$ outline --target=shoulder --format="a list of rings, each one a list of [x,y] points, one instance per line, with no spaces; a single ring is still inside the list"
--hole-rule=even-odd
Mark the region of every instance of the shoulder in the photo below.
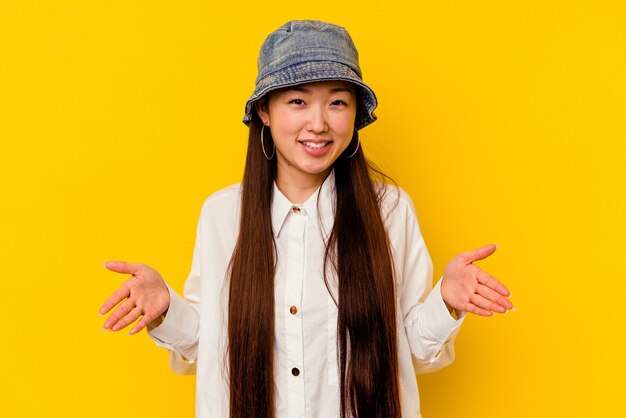
[[[399,186],[391,184],[385,184],[377,183],[376,187],[379,198],[379,202],[383,219],[390,217],[402,216],[406,216],[411,214],[415,215],[415,210],[413,202],[409,194]]]
[[[223,214],[232,216],[238,212],[240,206],[242,189],[241,184],[237,183],[219,190],[211,194],[204,202],[202,208],[202,215],[217,214]]]
[[[412,199],[406,191],[397,185],[386,185],[379,185],[379,199],[382,219],[392,240],[409,241],[419,240],[421,236],[421,228]]]
[[[206,198],[202,206],[197,228],[197,237],[202,247],[212,259],[212,263],[216,262],[215,260],[229,259],[229,253],[234,247],[238,233],[237,233],[239,225],[241,201],[241,187],[238,183],[219,190],[213,193]]]

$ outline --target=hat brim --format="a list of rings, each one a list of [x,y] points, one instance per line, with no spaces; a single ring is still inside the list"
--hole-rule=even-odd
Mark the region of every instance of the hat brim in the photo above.
[[[358,100],[357,113],[355,120],[355,129],[361,129],[378,119],[373,112],[377,105],[377,98],[372,89],[348,66],[337,62],[327,61],[311,61],[291,66],[269,74],[257,82],[255,90],[246,103],[245,108],[244,124],[249,125],[252,118],[253,107],[255,102],[268,93],[274,90],[310,82],[332,80],[343,80],[355,84],[360,90],[357,95]]]

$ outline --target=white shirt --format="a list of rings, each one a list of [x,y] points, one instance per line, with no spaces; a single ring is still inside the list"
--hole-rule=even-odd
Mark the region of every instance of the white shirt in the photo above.
[[[271,215],[278,260],[275,282],[275,371],[276,417],[339,418],[340,394],[337,363],[337,308],[323,280],[324,241],[333,226],[334,178],[332,172],[320,189],[303,204],[294,205],[274,186]],[[228,289],[226,271],[238,236],[241,190],[238,184],[212,194],[203,205],[199,221],[191,271],[184,285],[184,299],[170,288],[171,303],[165,321],[148,332],[156,344],[171,350],[170,364],[176,373],[196,373],[196,417],[201,418],[227,418],[229,414],[228,360],[226,356]],[[463,312],[457,321],[451,317],[442,300],[439,281],[432,291],[432,263],[422,237],[411,199],[400,189],[385,185],[388,193],[382,204],[382,212],[391,242],[396,276],[398,355],[402,412],[404,418],[421,417],[419,397],[415,373],[434,371],[452,362],[454,355],[453,341],[464,318]],[[336,283],[336,274],[330,274],[330,281]],[[296,377],[292,371],[295,367],[300,372]]]

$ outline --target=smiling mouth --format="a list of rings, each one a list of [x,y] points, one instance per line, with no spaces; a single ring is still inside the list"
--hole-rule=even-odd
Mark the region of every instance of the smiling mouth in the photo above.
[[[320,149],[326,146],[332,142],[332,141],[319,142],[307,141],[298,141],[302,144],[309,148],[314,149]]]

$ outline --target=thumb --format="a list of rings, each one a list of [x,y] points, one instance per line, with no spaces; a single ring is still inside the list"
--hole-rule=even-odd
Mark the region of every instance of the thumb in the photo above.
[[[498,244],[489,244],[491,245],[484,246],[461,254],[461,257],[470,263],[487,258],[489,256],[495,252],[498,247]]]
[[[108,261],[103,264],[104,267],[112,271],[120,273],[136,274],[140,273],[141,265],[137,263],[129,263],[121,261],[117,261],[113,260],[114,261]]]

